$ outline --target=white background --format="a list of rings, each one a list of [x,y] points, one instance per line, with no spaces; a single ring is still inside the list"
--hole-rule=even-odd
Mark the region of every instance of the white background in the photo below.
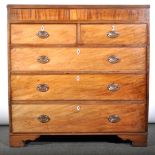
[[[61,4],[59,5],[65,4],[69,5],[70,4],[79,4],[94,5],[96,4],[101,5],[99,4],[105,5],[103,4],[110,5],[115,5],[124,4],[129,5],[129,4],[133,5],[138,4],[150,4],[151,6],[150,14],[151,18],[151,41],[150,45],[151,43],[150,64],[150,96],[149,117],[149,122],[154,122],[155,124],[155,37],[153,41],[153,37],[155,36],[155,22],[153,22],[155,19],[155,0],[107,0],[109,1],[101,0],[73,0],[0,0],[0,124],[8,124],[8,92],[7,75],[8,77],[7,68],[7,12],[6,5],[9,4]]]

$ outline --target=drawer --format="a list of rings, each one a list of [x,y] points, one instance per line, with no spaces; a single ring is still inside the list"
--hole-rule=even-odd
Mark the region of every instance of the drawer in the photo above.
[[[14,100],[94,100],[92,99],[99,100],[144,100],[146,97],[146,91],[145,93],[146,85],[146,79],[145,75],[131,74],[94,74],[88,75],[90,74],[72,75],[68,75],[11,75],[11,99]]]
[[[11,27],[11,43],[14,44],[75,44],[76,40],[76,25],[74,24],[46,24],[42,26],[41,24],[12,24]],[[39,35],[38,33],[39,31]]]
[[[141,8],[129,7],[121,6],[122,8],[117,7],[119,6],[113,7],[109,7],[101,6],[101,5],[96,7],[90,6],[92,7],[86,6],[82,7],[76,6],[72,7],[68,6],[64,6],[61,8],[56,8],[55,6],[51,9],[52,6],[45,8],[36,7],[34,8],[30,7],[24,8],[17,7],[9,8],[9,20],[12,22],[30,22],[28,21],[34,22],[51,21],[58,22],[62,21],[63,22],[69,22],[67,21],[74,22],[80,22],[85,21],[100,22],[100,21],[104,22],[108,21],[129,23],[134,22],[148,22],[149,18],[149,12],[148,8],[144,8],[140,7]]]
[[[132,72],[137,71],[145,71],[145,62],[146,52],[145,48],[37,48],[33,47],[31,48],[13,48],[11,51],[11,67],[12,71],[128,71]]]
[[[130,104],[130,102],[127,104],[110,104],[112,103],[104,104],[87,104],[83,103],[83,104],[66,103],[58,104],[45,104],[47,105],[39,104],[30,104],[22,105],[16,104],[12,105],[12,128],[13,132],[24,132],[31,133],[36,132],[40,133],[53,132],[57,133],[62,132],[68,133],[67,132],[74,133],[78,132],[81,133],[88,132],[86,133],[93,132],[99,132],[97,133],[106,132],[145,132],[145,121],[146,123],[145,112],[146,114],[145,104]]]
[[[108,45],[117,44],[119,45],[124,44],[128,44],[126,45],[133,44],[146,44],[147,37],[146,33],[146,24],[115,24],[114,27],[110,24],[84,24],[82,25],[81,26],[81,43],[86,44],[110,44]]]

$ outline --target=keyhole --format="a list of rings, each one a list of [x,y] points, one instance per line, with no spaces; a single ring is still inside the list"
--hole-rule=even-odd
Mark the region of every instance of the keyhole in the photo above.
[[[80,75],[76,76],[76,81],[80,81],[80,76],[78,76]]]
[[[78,57],[80,54],[80,49],[78,47],[77,52]]]
[[[76,110],[77,108],[77,111],[80,111],[80,106],[77,106]]]
[[[43,30],[45,29],[43,25],[41,27],[41,31],[45,31]]]
[[[112,25],[112,31],[115,31],[115,27],[116,26]]]

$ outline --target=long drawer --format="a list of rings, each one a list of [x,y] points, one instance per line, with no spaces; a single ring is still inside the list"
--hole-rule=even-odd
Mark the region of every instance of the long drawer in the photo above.
[[[11,99],[14,100],[145,100],[146,98],[146,91],[145,93],[146,85],[146,79],[145,75],[123,74],[86,74],[79,75],[11,75]]]
[[[18,133],[22,132],[27,133],[32,133],[36,132],[41,133],[51,132],[57,133],[66,132],[74,133],[78,132],[78,133],[105,132],[145,132],[145,120],[146,122],[145,113],[146,113],[145,104],[135,104],[131,103],[123,104],[116,104],[108,103],[108,105],[104,104],[88,104],[82,103],[84,104],[64,103],[60,103],[58,104],[45,104],[47,105],[40,104],[12,105],[12,128],[13,132],[17,132]]]
[[[146,24],[117,24],[113,25],[109,24],[84,24],[82,25],[81,26],[81,43],[86,44],[109,44],[111,45],[116,44],[120,45],[121,44],[125,45],[134,44],[146,44],[147,38],[146,32],[147,34]]]
[[[145,67],[146,49],[144,48],[41,48],[33,47],[31,48],[13,48],[11,51],[11,67],[12,71],[128,71],[132,72],[137,71],[145,71]]]
[[[75,44],[76,40],[76,25],[74,24],[47,24],[43,25],[39,24],[12,24],[11,27],[11,43],[14,44],[36,44],[34,45],[41,44]]]

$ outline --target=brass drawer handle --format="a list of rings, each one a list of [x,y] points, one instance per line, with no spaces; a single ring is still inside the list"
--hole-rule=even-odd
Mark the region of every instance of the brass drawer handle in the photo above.
[[[109,122],[114,123],[116,123],[120,121],[120,117],[117,115],[110,115],[108,118]]]
[[[49,116],[42,114],[44,115],[40,115],[38,118],[38,120],[42,123],[46,123],[50,121],[50,117]]]
[[[107,33],[107,36],[110,38],[115,38],[119,36],[119,34],[116,30],[115,32],[115,26],[113,24],[112,29],[112,30]]]
[[[41,92],[47,92],[49,90],[49,86],[46,84],[41,84],[37,85],[37,90]]]
[[[47,33],[45,30],[43,29],[45,29],[43,25],[42,24],[41,29],[37,34],[38,37],[42,39],[45,39],[49,37],[48,31]]]
[[[120,58],[116,57],[118,56],[112,55],[108,57],[108,61],[112,64],[118,63],[120,60]]]
[[[108,88],[108,90],[113,92],[119,90],[119,88],[120,88],[118,84],[112,83],[110,84],[109,84],[107,88]]]
[[[45,64],[49,62],[49,58],[47,56],[41,55],[43,56],[39,56],[37,60],[39,63]]]

